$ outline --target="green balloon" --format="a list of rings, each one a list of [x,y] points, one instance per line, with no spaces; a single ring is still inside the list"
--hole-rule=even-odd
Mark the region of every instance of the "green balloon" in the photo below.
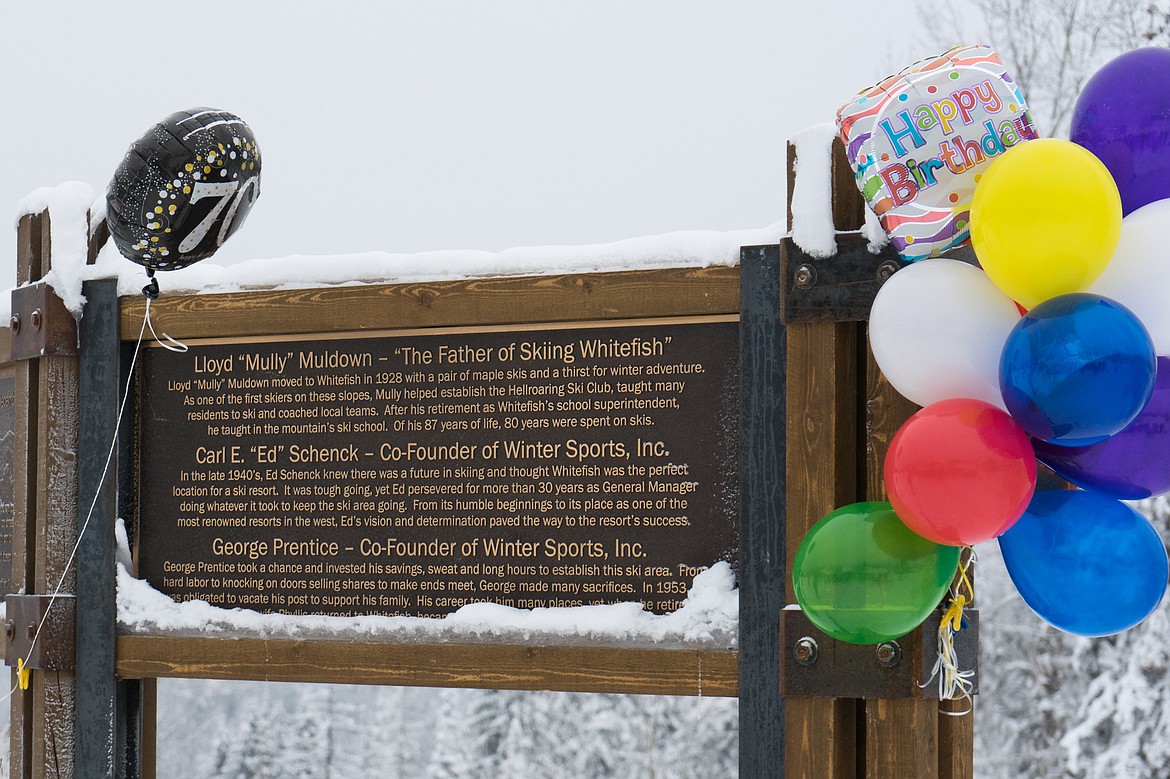
[[[957,572],[961,548],[936,544],[910,531],[886,502],[861,502],[840,508],[823,517],[805,536],[795,556],[793,577],[796,599],[813,625],[838,640],[856,644],[874,644],[904,636],[922,623],[939,604]]]

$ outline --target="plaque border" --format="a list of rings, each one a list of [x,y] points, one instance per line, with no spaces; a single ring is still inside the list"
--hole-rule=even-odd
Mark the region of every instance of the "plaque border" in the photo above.
[[[738,321],[740,287],[739,266],[711,266],[296,289],[162,296],[150,307],[156,329],[180,340],[231,343],[372,337],[457,331],[530,330],[536,327],[648,326],[660,322]],[[530,642],[416,643],[393,639],[359,642],[323,639],[272,639],[219,633],[216,637],[126,634],[117,637],[117,674],[123,678],[199,678],[334,683],[352,683],[734,697],[740,693],[737,650],[677,645],[649,648],[586,644],[567,638],[562,646],[547,637]],[[133,342],[140,329],[146,302],[137,296],[120,299],[121,338]]]

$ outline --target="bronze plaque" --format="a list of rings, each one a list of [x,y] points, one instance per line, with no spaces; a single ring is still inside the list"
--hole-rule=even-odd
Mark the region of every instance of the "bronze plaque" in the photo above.
[[[140,575],[176,600],[201,599],[217,605],[286,613],[442,616],[476,600],[526,608],[640,601],[659,614],[678,609],[695,574],[719,560],[733,560],[738,547],[738,324],[728,316],[583,326],[395,332],[341,339],[195,344],[183,355],[156,348],[145,354],[140,391]]]

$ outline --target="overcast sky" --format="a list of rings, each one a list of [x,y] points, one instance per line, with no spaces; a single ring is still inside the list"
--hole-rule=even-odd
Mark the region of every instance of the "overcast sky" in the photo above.
[[[784,218],[785,140],[805,127],[830,120],[852,94],[890,72],[967,40],[924,41],[912,0],[792,2],[494,0],[490,2],[308,2],[141,2],[72,0],[6,3],[0,27],[0,79],[3,101],[0,213],[14,215],[21,197],[37,187],[80,179],[102,193],[128,145],[155,122],[177,110],[203,105],[235,112],[251,125],[263,153],[262,194],[243,227],[215,254],[214,262],[304,254],[468,248],[495,250],[527,245],[594,243],[679,230],[763,227]],[[0,281],[14,279],[15,234],[7,217],[0,243]]]

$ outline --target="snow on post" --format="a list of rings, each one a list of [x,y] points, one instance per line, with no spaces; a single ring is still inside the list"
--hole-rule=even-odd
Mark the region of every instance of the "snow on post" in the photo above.
[[[835,125],[830,122],[813,126],[795,135],[791,141],[795,148],[794,181],[791,202],[792,223],[791,238],[805,253],[817,258],[825,258],[837,253],[832,208],[832,145],[837,133]]]

